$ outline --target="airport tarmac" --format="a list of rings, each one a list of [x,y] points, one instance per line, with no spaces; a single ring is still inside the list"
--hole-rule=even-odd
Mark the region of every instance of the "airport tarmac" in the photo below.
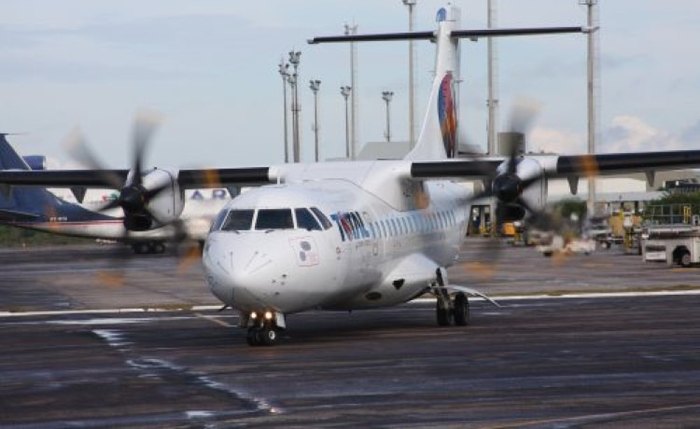
[[[167,255],[131,258],[126,250],[115,255],[125,265],[123,286],[112,283],[103,272],[117,271],[110,246],[0,251],[0,345],[0,426],[21,428],[126,426],[135,427],[338,427],[378,426],[385,427],[698,427],[700,421],[700,296],[686,290],[700,287],[700,269],[681,269],[642,264],[639,258],[614,251],[549,260],[526,248],[501,249],[490,277],[485,263],[451,269],[452,281],[471,284],[493,295],[531,295],[543,293],[627,291],[631,296],[502,299],[500,309],[481,301],[472,302],[472,324],[464,328],[437,328],[432,302],[420,302],[387,309],[346,313],[310,312],[289,317],[289,329],[276,347],[247,347],[243,331],[232,328],[238,318],[229,312],[218,313],[207,306],[217,303],[206,292],[198,262],[178,270],[178,259]],[[478,259],[493,253],[467,246],[463,256]],[[670,289],[674,294],[651,296],[637,293]]]

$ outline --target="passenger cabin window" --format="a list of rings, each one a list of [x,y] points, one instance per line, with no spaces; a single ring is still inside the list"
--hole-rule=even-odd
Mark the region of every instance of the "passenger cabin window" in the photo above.
[[[322,229],[320,225],[316,219],[308,209],[304,208],[296,208],[295,211],[296,220],[297,224],[297,228],[301,229],[312,230],[320,230]]]
[[[317,218],[321,223],[322,226],[324,230],[330,229],[332,227],[332,223],[330,221],[319,209],[315,207],[311,207],[311,211],[315,214]]]
[[[254,212],[254,210],[230,210],[226,218],[221,227],[222,231],[250,230],[251,228]]]
[[[255,228],[256,230],[285,229],[294,229],[294,224],[292,218],[292,214],[291,209],[260,209],[258,212]]]

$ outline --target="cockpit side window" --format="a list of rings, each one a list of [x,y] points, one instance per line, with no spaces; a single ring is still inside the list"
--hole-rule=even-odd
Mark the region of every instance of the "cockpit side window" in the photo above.
[[[248,210],[230,210],[227,215],[221,226],[221,230],[223,231],[246,230],[250,230],[251,228],[254,212],[254,210],[250,209]]]
[[[297,228],[301,229],[312,230],[321,230],[321,226],[308,209],[304,208],[296,208],[295,212]]]
[[[211,226],[210,231],[215,231],[220,229],[228,213],[228,209],[222,209],[217,215],[214,220]]]
[[[322,226],[324,230],[330,229],[332,227],[332,223],[330,221],[319,209],[315,207],[311,207],[311,210],[316,216],[321,223]]]
[[[258,211],[255,229],[258,230],[281,229],[293,229],[294,227],[291,209],[259,209]]]

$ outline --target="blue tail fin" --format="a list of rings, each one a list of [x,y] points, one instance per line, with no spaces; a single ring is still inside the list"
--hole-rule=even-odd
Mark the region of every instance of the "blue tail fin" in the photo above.
[[[23,217],[35,215],[40,215],[48,211],[55,211],[55,207],[60,204],[60,200],[44,188],[16,186],[15,187],[0,189],[0,212],[4,212],[4,216],[0,216],[0,221],[5,220],[18,220]],[[6,134],[0,134],[0,170],[6,170],[10,169],[19,170],[30,170],[30,168],[24,160],[12,147],[6,139]]]
[[[9,144],[6,138],[6,134],[0,134],[0,170],[16,169],[23,170],[29,170],[30,168],[24,160],[16,152]]]

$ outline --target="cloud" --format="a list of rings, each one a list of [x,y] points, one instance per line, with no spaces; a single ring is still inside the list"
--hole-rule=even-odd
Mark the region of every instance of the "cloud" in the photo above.
[[[565,154],[570,154],[581,153],[585,151],[586,136],[575,132],[542,127],[536,127],[529,133],[527,143],[529,152],[539,152]]]
[[[662,151],[683,149],[684,143],[680,135],[667,131],[658,129],[645,122],[639,117],[623,115],[614,117],[610,126],[605,129],[602,134],[602,139],[599,152],[629,152],[652,151]]]
[[[700,120],[693,125],[680,132],[673,132],[657,128],[646,122],[641,118],[629,115],[621,115],[613,118],[610,123],[602,130],[596,153],[616,153],[658,151],[680,150],[698,146],[700,139]],[[530,151],[564,154],[585,153],[587,149],[587,134],[566,130],[543,127],[535,127],[528,137],[528,146]]]

